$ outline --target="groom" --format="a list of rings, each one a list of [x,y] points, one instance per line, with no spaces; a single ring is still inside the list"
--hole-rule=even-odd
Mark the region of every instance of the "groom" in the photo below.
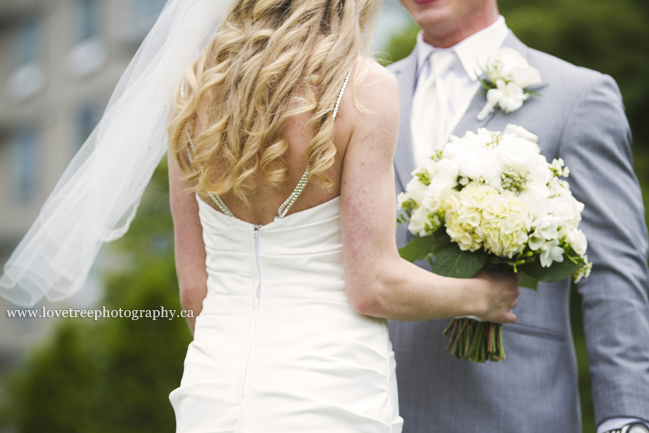
[[[648,244],[641,193],[632,167],[629,128],[618,87],[611,77],[570,64],[527,47],[512,34],[499,14],[496,0],[400,0],[423,30],[410,57],[389,67],[399,82],[401,97],[401,125],[395,160],[397,192],[403,192],[415,165],[441,147],[450,134],[461,136],[482,127],[502,132],[507,124],[516,124],[539,136],[541,150],[548,160],[562,157],[571,172],[568,181],[575,197],[586,205],[580,227],[589,239],[588,258],[594,263],[591,276],[579,283],[587,341],[598,433],[625,428],[631,433],[649,432],[645,427],[649,416],[649,319],[647,255]],[[477,364],[453,358],[447,350],[442,332],[448,321],[390,323],[390,332],[396,354],[401,413],[405,421],[404,433],[454,432],[471,433],[581,433],[576,360],[570,328],[569,307],[570,281],[541,284],[537,292],[522,289],[516,311],[518,323],[504,326],[503,336],[508,358],[500,363]],[[482,121],[476,120],[486,102],[475,73],[502,46],[519,52],[541,75],[541,96],[530,97],[520,108],[507,114],[498,108]],[[398,232],[399,247],[412,238],[403,225]]]

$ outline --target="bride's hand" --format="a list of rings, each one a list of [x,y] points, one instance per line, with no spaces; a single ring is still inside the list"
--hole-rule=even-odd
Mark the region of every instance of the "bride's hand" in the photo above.
[[[514,323],[516,320],[516,315],[510,311],[517,306],[518,302],[519,290],[518,285],[522,278],[522,274],[517,274],[510,272],[500,272],[486,271],[482,270],[476,274],[475,279],[479,280],[479,285],[480,295],[483,299],[484,313],[475,316],[484,321],[499,323]]]

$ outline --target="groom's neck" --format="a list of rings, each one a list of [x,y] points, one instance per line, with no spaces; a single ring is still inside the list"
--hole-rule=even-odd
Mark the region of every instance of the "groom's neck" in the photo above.
[[[499,18],[499,12],[496,3],[486,2],[482,8],[473,10],[467,15],[456,21],[445,21],[429,23],[420,23],[424,33],[423,37],[425,42],[439,48],[448,48],[456,45],[470,36],[492,25]]]

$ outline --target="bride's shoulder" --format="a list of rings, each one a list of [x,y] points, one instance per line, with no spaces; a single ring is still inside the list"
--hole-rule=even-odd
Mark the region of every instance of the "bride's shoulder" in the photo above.
[[[350,102],[356,106],[356,112],[359,119],[378,118],[390,117],[398,119],[399,113],[399,87],[394,75],[385,68],[372,59],[367,59],[362,61],[355,69],[353,76],[353,91],[350,96]]]
[[[398,94],[399,90],[398,83],[392,73],[373,59],[367,59],[362,61],[356,69],[353,79],[357,80],[357,87],[359,96],[369,96],[379,94],[385,95],[386,98],[395,98],[398,102]]]
[[[385,80],[393,85],[398,86],[397,82],[392,73],[385,67],[379,64],[376,60],[372,59],[365,59],[360,62],[359,69],[366,68],[368,76],[372,77],[376,79],[380,79]]]

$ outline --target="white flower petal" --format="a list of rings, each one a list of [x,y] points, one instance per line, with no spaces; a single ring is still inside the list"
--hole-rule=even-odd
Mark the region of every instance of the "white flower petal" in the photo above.
[[[521,138],[528,140],[534,143],[538,143],[539,137],[536,135],[528,131],[524,128],[518,125],[508,124],[504,130],[503,135],[507,135],[510,134],[515,136]]]
[[[539,71],[535,68],[529,66],[525,67],[518,66],[513,68],[511,72],[512,82],[521,87],[521,88],[525,88],[536,85],[541,84],[542,80]]]
[[[493,112],[495,108],[498,104],[498,101],[494,102],[492,102],[488,100],[483,108],[476,117],[478,121],[483,121]]]
[[[581,230],[575,229],[568,232],[567,237],[568,242],[576,253],[582,256],[586,253],[587,247],[587,240],[585,234]]]

